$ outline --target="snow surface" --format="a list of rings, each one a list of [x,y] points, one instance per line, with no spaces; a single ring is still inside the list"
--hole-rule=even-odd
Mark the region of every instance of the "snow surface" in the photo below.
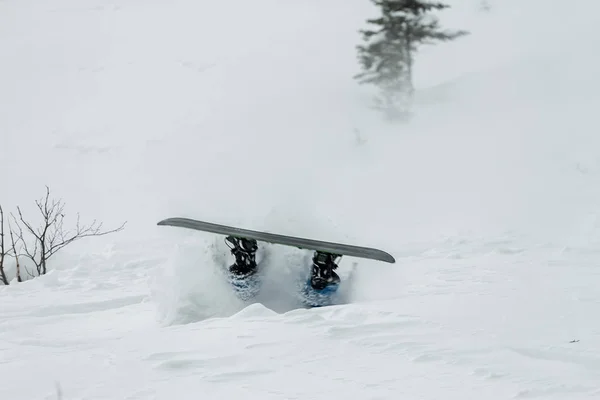
[[[600,399],[600,165],[597,112],[600,101],[597,1],[490,0],[491,10],[483,12],[480,0],[453,1],[454,8],[442,14],[444,27],[471,30],[471,35],[451,43],[421,49],[416,66],[418,97],[414,117],[407,123],[389,124],[369,108],[371,90],[351,80],[358,69],[355,50],[365,19],[377,13],[367,0],[144,1],[136,0],[0,0],[0,203],[10,212],[19,204],[29,216],[45,185],[67,202],[67,217],[99,218],[109,227],[128,221],[125,232],[78,242],[57,255],[47,276],[0,289],[0,399],[406,399]],[[305,267],[307,252],[278,246],[264,246],[267,281],[259,302],[244,305],[219,277],[216,266],[227,261],[221,237],[157,225],[158,219],[183,216],[301,236],[382,248],[397,257],[396,265],[346,258],[339,268],[344,278],[357,262],[356,276],[348,286],[349,304],[306,311],[295,303],[290,277]]]

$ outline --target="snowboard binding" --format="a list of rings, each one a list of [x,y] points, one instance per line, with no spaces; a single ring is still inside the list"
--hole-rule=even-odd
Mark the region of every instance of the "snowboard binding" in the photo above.
[[[310,282],[312,288],[318,291],[323,290],[332,285],[338,285],[340,282],[340,278],[334,270],[338,268],[336,261],[341,255],[327,253],[316,251],[315,252],[312,259],[312,272]]]
[[[257,241],[253,239],[239,238],[228,236],[225,239],[226,244],[230,249],[235,258],[235,263],[230,266],[229,269],[230,273],[240,278],[244,278],[252,275],[257,272],[256,256],[256,252],[258,249]]]

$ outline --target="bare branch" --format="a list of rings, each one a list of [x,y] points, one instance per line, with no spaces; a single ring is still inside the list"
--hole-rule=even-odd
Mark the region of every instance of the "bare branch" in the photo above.
[[[27,267],[25,265],[24,267],[25,271],[26,271],[28,276],[31,278],[35,278],[36,276],[37,275],[35,275],[29,271]],[[40,275],[38,270],[38,274],[37,276],[41,276]]]
[[[30,224],[26,222],[21,211],[20,207],[17,207],[18,215],[19,213],[19,218],[20,220],[27,229],[36,239],[40,240],[41,238],[39,234],[37,233],[36,232]]]
[[[31,251],[25,239],[23,230],[19,222],[15,216],[11,214],[12,217],[17,229],[16,236],[17,236],[17,240],[21,243],[23,252],[18,254],[29,259],[33,262],[38,272],[41,272],[41,267],[37,260],[38,246],[39,239],[35,232],[28,229],[29,231],[35,238],[33,246],[33,251]],[[19,209],[20,218],[23,222],[23,218]]]
[[[0,256],[2,256],[5,254],[4,239],[4,216],[2,207],[0,204]],[[1,262],[2,258],[0,258]]]
[[[16,247],[16,243],[14,239],[13,231],[9,220],[9,230],[11,241],[13,255],[15,259],[16,267],[16,277],[18,282],[22,282],[21,270],[20,269],[19,254]]]
[[[8,253],[5,249],[5,245],[4,222],[4,215],[3,210],[1,205],[0,208],[0,281],[6,285],[10,285],[6,275],[4,267],[4,260]]]
[[[95,226],[96,222],[94,221],[91,226],[83,227],[78,227],[75,233],[70,236],[65,236],[62,232],[58,232],[61,237],[61,241],[53,244],[47,248],[47,252],[48,256],[45,258],[48,259],[59,250],[63,248],[74,241],[82,238],[94,236],[102,236],[117,232],[123,230],[126,224],[125,222],[117,228],[111,230],[105,231],[101,231],[102,224]]]

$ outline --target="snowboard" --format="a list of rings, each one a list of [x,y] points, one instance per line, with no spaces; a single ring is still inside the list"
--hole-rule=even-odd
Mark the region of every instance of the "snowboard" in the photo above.
[[[296,247],[300,249],[312,250],[327,253],[369,259],[391,263],[395,263],[394,257],[388,253],[378,249],[332,242],[322,241],[291,236],[245,229],[186,218],[175,217],[162,220],[157,225],[179,227],[208,232],[241,238],[252,239],[269,243]]]
[[[273,244],[295,247],[300,249],[309,250],[341,256],[347,256],[368,259],[390,263],[395,263],[394,257],[388,253],[379,249],[291,236],[217,224],[188,218],[174,217],[159,221],[156,225],[178,227],[201,231],[239,238],[252,239]],[[330,305],[335,301],[335,296],[340,284],[331,285],[321,290],[314,289],[310,284],[310,275],[303,278],[299,291],[305,305],[309,307],[316,307]],[[255,296],[260,289],[260,278],[253,276],[249,279],[241,280],[230,274],[229,281],[240,298],[247,300]]]

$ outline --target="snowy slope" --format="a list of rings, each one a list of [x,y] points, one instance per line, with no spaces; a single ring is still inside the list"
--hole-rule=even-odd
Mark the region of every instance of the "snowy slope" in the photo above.
[[[129,220],[124,233],[76,243],[55,258],[48,276],[0,289],[0,399],[56,399],[58,387],[64,399],[328,399],[585,399],[600,398],[600,324],[594,319],[600,306],[600,188],[600,145],[595,112],[600,101],[599,59],[594,21],[600,7],[593,0],[577,0],[567,8],[539,0],[490,0],[491,11],[480,11],[481,0],[453,1],[454,9],[444,12],[444,26],[471,30],[471,35],[456,42],[422,49],[416,64],[418,95],[415,117],[407,124],[389,125],[368,108],[370,88],[356,86],[350,77],[358,71],[354,48],[365,19],[376,13],[367,0],[228,1],[7,0],[0,2],[0,204],[11,211],[17,203],[30,213],[45,184],[68,203],[66,210],[113,225]],[[397,265],[347,259],[339,267],[344,277],[358,261],[357,277],[348,288],[350,304],[314,310],[297,309],[290,286],[292,273],[303,270],[306,251],[266,245],[268,281],[259,303],[247,305],[238,300],[215,272],[224,248],[220,237],[154,225],[167,216],[185,216],[296,235],[382,248],[396,256]]]

